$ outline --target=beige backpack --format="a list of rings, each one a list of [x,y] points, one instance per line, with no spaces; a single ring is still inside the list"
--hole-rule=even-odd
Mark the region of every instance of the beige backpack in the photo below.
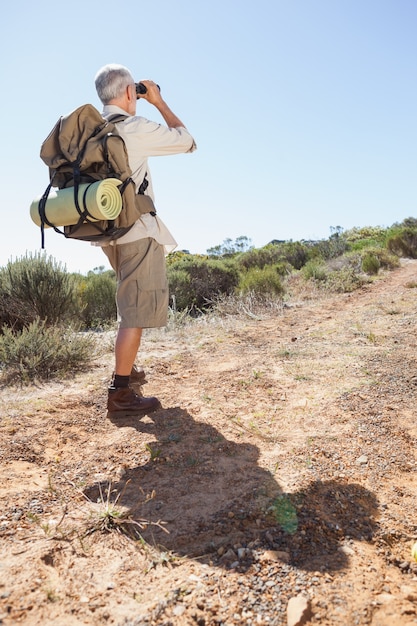
[[[42,247],[44,247],[44,229],[46,225],[69,238],[91,241],[109,242],[122,236],[130,229],[139,217],[145,213],[157,214],[152,199],[144,194],[147,185],[146,176],[138,194],[131,173],[125,143],[118,133],[115,124],[126,119],[127,115],[115,115],[107,122],[93,105],[87,104],[78,108],[69,114],[60,118],[41,146],[40,157],[49,168],[50,183],[38,203],[38,207],[42,236]],[[92,217],[85,202],[79,200],[79,186],[88,183],[94,183],[107,178],[119,179],[122,183],[118,189],[122,197],[122,210],[115,220],[97,220]],[[46,205],[52,186],[61,189],[74,187],[74,202],[78,216],[74,224],[66,225],[63,230],[49,221],[46,212]]]

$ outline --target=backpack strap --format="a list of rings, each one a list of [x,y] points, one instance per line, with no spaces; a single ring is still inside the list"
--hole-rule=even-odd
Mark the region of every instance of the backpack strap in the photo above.
[[[44,249],[45,247],[45,224],[53,228],[57,233],[64,234],[59,228],[48,220],[46,216],[46,205],[50,192],[52,188],[55,175],[54,173],[49,184],[46,189],[38,203],[38,210],[40,218],[41,224],[41,248]]]
[[[125,120],[130,116],[122,114],[114,114],[107,118],[106,118],[109,123],[116,124]],[[137,195],[144,195],[149,183],[147,179],[147,172],[146,172],[143,180],[138,189]],[[127,185],[131,182],[135,184],[132,178],[128,178],[119,188],[120,193],[122,194]],[[156,216],[156,211],[152,211],[149,213],[153,216]],[[107,151],[107,140],[105,143],[105,148]],[[107,153],[106,151],[106,159],[108,160]]]
[[[114,114],[108,118],[106,118],[109,123],[113,123],[114,124],[125,120],[130,115],[118,114]]]

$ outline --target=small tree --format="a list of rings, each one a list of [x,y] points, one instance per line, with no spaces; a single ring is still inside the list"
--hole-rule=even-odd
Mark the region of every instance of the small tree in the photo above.
[[[116,304],[115,300],[116,288],[116,281],[114,275],[114,271],[110,271],[97,273],[91,272],[84,278],[80,282],[78,288],[80,301],[82,305],[81,318],[86,328],[96,328],[107,324],[116,320]]]
[[[251,241],[248,237],[244,236],[240,236],[233,241],[232,239],[228,238],[224,240],[222,244],[216,246],[208,249],[206,253],[210,256],[221,257],[229,257],[239,253],[245,252],[253,247]]]
[[[1,322],[17,330],[26,327],[36,319],[42,320],[49,326],[65,320],[69,320],[78,314],[75,281],[56,260],[41,253],[37,253],[33,255],[29,254],[14,261],[10,261],[5,268],[0,269],[0,294]]]

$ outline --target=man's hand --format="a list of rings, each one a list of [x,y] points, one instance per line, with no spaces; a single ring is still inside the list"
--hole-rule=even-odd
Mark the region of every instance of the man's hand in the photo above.
[[[150,80],[143,80],[141,81],[147,90],[145,94],[137,95],[138,99],[144,99],[157,108],[169,128],[174,128],[185,127],[184,123],[174,114],[163,99],[158,85],[154,82]]]
[[[146,88],[146,93],[137,95],[137,100],[142,98],[146,100],[151,104],[155,105],[162,100],[159,87],[156,83],[150,80],[144,80],[140,81]]]

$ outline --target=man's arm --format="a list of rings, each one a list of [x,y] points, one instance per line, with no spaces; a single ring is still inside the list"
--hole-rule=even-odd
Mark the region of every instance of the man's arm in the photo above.
[[[139,97],[147,100],[151,104],[155,106],[163,118],[169,128],[174,128],[185,127],[185,125],[173,112],[162,98],[159,88],[153,81],[147,80],[143,80],[142,83],[147,87],[147,92]]]

